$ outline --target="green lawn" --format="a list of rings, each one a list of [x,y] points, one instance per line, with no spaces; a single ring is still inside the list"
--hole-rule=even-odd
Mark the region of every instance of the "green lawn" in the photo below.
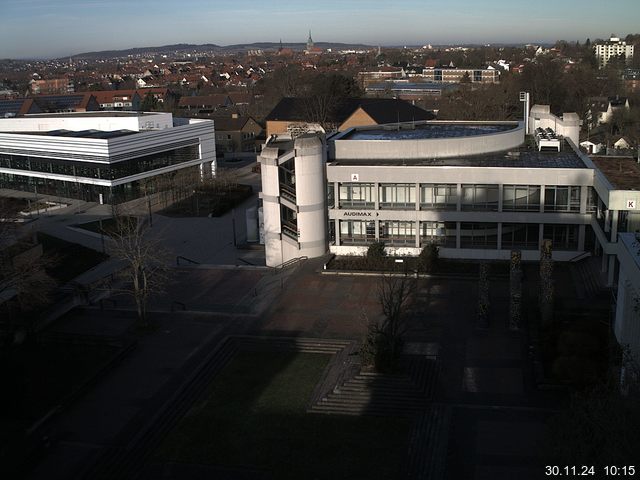
[[[169,435],[156,453],[154,461],[194,463],[229,466],[241,466],[270,471],[275,479],[324,479],[355,478],[382,479],[399,478],[407,453],[410,421],[403,418],[331,416],[306,413],[306,405],[330,357],[326,355],[291,353],[240,352],[215,380],[207,397],[200,403],[194,406]]]
[[[58,282],[62,284],[70,281],[77,276],[92,268],[108,258],[108,256],[104,254],[85,247],[56,238],[39,232],[37,235],[38,240],[43,246],[44,254],[53,259],[51,266],[46,267],[47,273]]]

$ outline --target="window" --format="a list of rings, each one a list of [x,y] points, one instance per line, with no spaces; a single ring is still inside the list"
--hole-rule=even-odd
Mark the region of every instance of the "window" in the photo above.
[[[539,211],[540,207],[540,186],[515,185],[503,185],[503,211]]]
[[[456,237],[457,227],[456,222],[420,222],[420,245],[423,246],[430,243],[434,243],[440,246],[451,247],[456,248]]]
[[[502,249],[507,250],[514,249],[537,250],[539,245],[539,224],[510,224],[506,223],[502,225]]]
[[[580,186],[547,186],[545,189],[545,205],[544,210],[547,212],[580,212]]]
[[[334,184],[332,183],[328,183],[327,186],[327,207],[330,208],[334,208],[335,206],[335,191]]]
[[[350,221],[340,220],[340,240],[342,244],[349,245],[363,245],[375,241],[375,223],[371,221],[348,220]]]
[[[379,205],[381,209],[393,209],[410,208],[415,209],[415,184],[381,184],[379,187]]]
[[[371,209],[375,207],[374,194],[374,183],[345,183],[340,185],[339,198],[339,204],[340,208],[352,208]]]
[[[552,242],[552,248],[555,250],[568,250],[572,251],[578,249],[578,225],[563,225],[545,224],[543,232],[544,234],[544,239],[550,239]]]
[[[281,211],[281,219],[282,233],[296,240],[298,237],[297,212],[284,206],[282,206]]]
[[[497,223],[461,223],[461,248],[497,248]]]
[[[457,184],[420,184],[420,208],[424,210],[436,209],[449,210],[457,210]]]
[[[598,196],[597,193],[593,187],[589,187],[587,191],[587,205],[586,209],[587,213],[593,213],[597,211]]]
[[[462,210],[473,210],[498,211],[498,185],[462,185]]]
[[[380,239],[391,245],[406,245],[415,246],[415,226],[414,222],[406,221],[382,221],[379,226],[380,230]]]

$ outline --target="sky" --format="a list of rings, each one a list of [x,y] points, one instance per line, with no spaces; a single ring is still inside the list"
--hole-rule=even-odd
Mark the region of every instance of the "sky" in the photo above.
[[[612,32],[624,37],[627,33],[640,33],[640,0],[558,0],[554,1],[504,0],[259,0],[0,0],[0,58],[56,58],[83,52],[184,43],[211,43],[222,45],[270,41],[305,42],[310,28],[314,41],[393,45],[517,43],[549,43],[560,39],[583,42],[587,38],[608,38]]]

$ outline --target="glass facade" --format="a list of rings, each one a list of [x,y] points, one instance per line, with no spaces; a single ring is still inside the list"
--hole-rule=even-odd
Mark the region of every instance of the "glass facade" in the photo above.
[[[184,190],[192,191],[194,183],[200,178],[199,166],[194,166],[113,187],[87,184],[71,181],[65,181],[0,173],[0,188],[5,188],[55,196],[66,198],[78,199],[90,202],[97,202],[101,193],[105,203],[119,203],[133,200],[151,194],[173,190]]]
[[[578,237],[579,227],[576,225],[565,225],[561,224],[557,225],[549,224],[544,224],[544,239],[550,239],[552,242],[552,248],[559,251],[566,250],[572,251],[578,250]]]
[[[504,211],[540,211],[540,186],[524,185],[503,185],[503,203],[502,207]]]
[[[372,221],[346,220],[340,220],[340,235],[341,243],[349,245],[364,245],[375,241],[375,223]]]
[[[381,240],[390,245],[399,246],[415,246],[416,240],[415,223],[410,221],[381,221],[379,227],[379,235]]]
[[[100,163],[87,161],[56,159],[8,154],[0,154],[0,168],[57,174],[84,178],[114,180],[171,166],[198,159],[199,155],[198,145],[192,145],[168,151],[121,161],[116,163]]]
[[[458,197],[456,184],[420,184],[420,208],[424,210],[436,209],[441,210],[456,210]]]
[[[457,226],[456,222],[420,222],[420,245],[423,246],[430,243],[434,243],[440,246],[455,248],[456,246]]]
[[[379,207],[382,209],[405,209],[409,208],[414,209],[416,202],[416,188],[415,184],[380,184],[379,189]]]
[[[580,191],[581,187],[577,186],[547,186],[545,189],[545,199],[544,212],[580,212]]]
[[[498,227],[497,223],[461,223],[461,228],[460,232],[461,240],[461,248],[478,248],[497,249]]]
[[[474,184],[468,185],[462,185],[462,210],[498,211],[499,195],[499,189],[498,185],[478,185]]]
[[[515,224],[503,223],[501,239],[502,243],[502,249],[507,250],[515,249],[526,250],[537,250],[539,247],[539,224]]]
[[[339,204],[340,208],[349,208],[372,209],[375,207],[374,189],[374,183],[342,183],[339,188]]]

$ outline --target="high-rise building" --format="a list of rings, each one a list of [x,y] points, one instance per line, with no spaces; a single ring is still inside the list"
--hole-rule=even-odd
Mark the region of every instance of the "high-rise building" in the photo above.
[[[624,56],[626,62],[630,63],[634,53],[634,45],[628,45],[625,41],[621,41],[617,36],[612,35],[610,39],[603,43],[599,43],[594,46],[596,58],[597,58],[599,68],[604,68],[610,60],[612,58]]]

